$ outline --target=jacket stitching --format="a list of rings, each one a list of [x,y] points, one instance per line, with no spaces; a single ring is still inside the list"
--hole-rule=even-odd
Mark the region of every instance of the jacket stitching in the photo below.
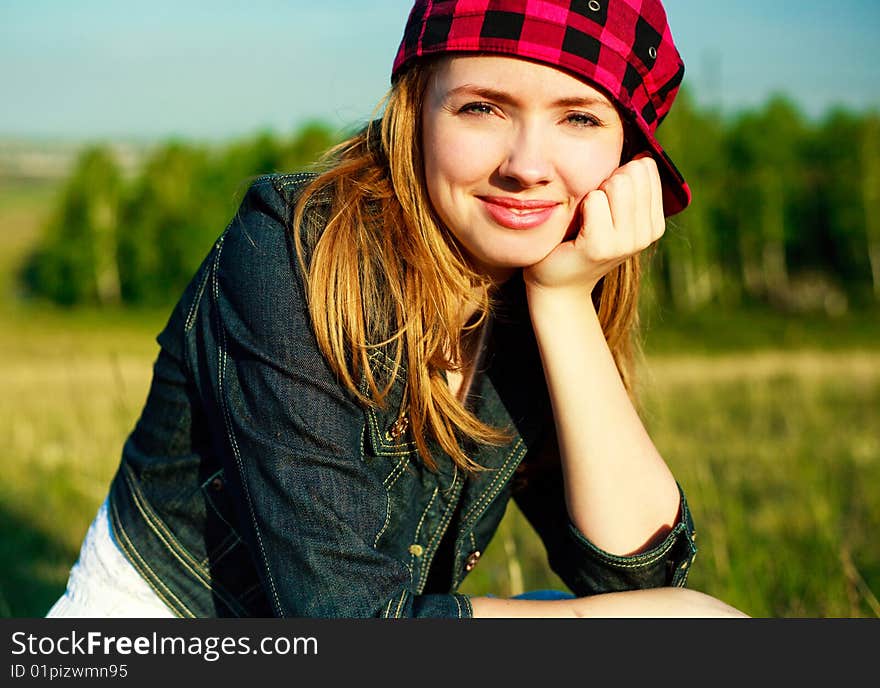
[[[409,454],[399,460],[387,477],[383,481],[383,485],[389,490],[397,481],[402,474],[403,474],[408,463]]]
[[[167,529],[159,518],[152,512],[152,508],[144,501],[135,486],[131,473],[131,469],[126,466],[126,480],[132,493],[134,504],[150,528],[160,539],[167,548],[174,550],[180,549],[179,553],[175,551],[175,556],[204,584],[208,577],[206,572],[202,570],[195,558],[179,543],[174,535]]]
[[[131,552],[133,557],[149,572],[152,578],[145,577],[145,579],[156,594],[167,606],[179,612],[191,618],[195,618],[195,614],[169,589],[162,583],[161,579],[158,575],[133,547],[133,544],[125,531],[120,530],[120,534],[128,546],[132,548]],[[156,585],[152,585],[155,579]]]
[[[453,594],[453,599],[455,602],[457,608],[457,612],[458,618],[462,618],[462,610],[461,605],[457,596]]]
[[[686,585],[688,576],[690,569],[687,569],[674,584],[675,587],[685,587]]]
[[[679,521],[666,537],[665,542],[658,546],[659,549],[653,550],[627,558],[623,561],[602,551],[583,537],[574,526],[570,523],[569,531],[581,547],[587,550],[602,562],[621,568],[635,568],[655,564],[666,556],[676,544],[680,535],[684,533],[692,558],[696,551],[690,531],[692,520],[686,498],[680,485],[678,487],[682,501],[682,513]],[[689,573],[688,569],[685,574]]]
[[[506,480],[505,471],[510,463],[511,459],[523,443],[521,436],[515,444],[506,458],[504,463],[489,486],[488,486],[479,499],[470,509],[464,517],[463,522],[468,523],[473,513],[483,508],[485,502],[491,501],[497,493],[497,489],[494,493],[492,492],[498,483]]]
[[[378,546],[379,540],[386,530],[390,523],[391,517],[391,502],[390,495],[386,492],[386,515],[384,523],[382,527],[374,539],[373,545],[377,550]]]
[[[429,510],[437,497],[440,488],[435,487],[432,494],[431,498],[423,511],[414,534],[414,543],[418,543],[419,539],[419,535],[423,524]],[[411,573],[416,564],[416,558],[414,554],[410,554],[410,571]]]
[[[391,516],[391,498],[387,488],[386,482],[391,474],[388,475],[383,483],[383,487],[385,487],[386,507],[386,511],[385,520],[382,527],[375,537],[373,543],[374,549],[378,549],[378,542],[390,524]],[[365,463],[364,438],[366,431],[366,427],[365,425],[361,432],[360,441],[360,460]],[[395,472],[393,468],[391,473]]]
[[[301,172],[299,173],[285,174],[281,175],[275,174],[266,175],[258,181],[264,182],[269,181],[277,192],[286,191],[293,187],[301,186],[304,181],[311,182],[319,176],[317,173],[309,172]],[[325,203],[332,200],[332,195],[325,190],[321,189],[313,196],[314,201]]]
[[[394,373],[394,369],[387,363],[388,357],[382,351],[377,351],[372,357],[375,363],[379,366],[385,369],[388,374],[394,374],[394,379],[401,383],[406,383],[406,375],[401,374],[402,366]],[[395,442],[392,446],[396,447],[400,446],[415,448],[416,442]],[[378,432],[377,426],[377,433],[380,444],[384,445],[388,444],[383,441],[382,434]],[[372,419],[375,423],[375,413],[373,410],[371,414],[373,417]],[[399,416],[402,408],[398,410],[397,416]]]
[[[377,455],[382,456],[399,456],[410,455],[416,447],[415,442],[391,443],[386,441],[378,423],[376,411],[371,408],[366,412],[367,422],[375,439],[374,443]],[[387,362],[388,358],[382,351],[377,350],[370,354],[370,360],[390,374],[394,372]],[[407,377],[399,371],[405,370],[402,365],[393,379],[404,383]],[[366,393],[366,385],[362,383],[361,388],[362,393]],[[400,408],[397,413],[400,415]]]
[[[194,324],[196,312],[210,277],[210,270],[206,269],[203,277],[201,281],[196,295],[190,307],[184,326],[184,332],[188,333]],[[218,239],[215,245],[215,249],[219,251],[227,234],[224,232]]]
[[[466,595],[456,594],[456,599],[461,598],[465,607],[467,611],[467,616],[473,618],[473,608],[470,599],[470,597]]]
[[[383,486],[386,492],[386,516],[385,521],[381,529],[374,539],[374,547],[378,547],[378,542],[390,524],[391,518],[391,502],[390,489],[403,473],[403,467],[408,463],[408,459],[404,458],[395,466],[383,482]],[[396,471],[397,475],[390,482],[389,481]]]
[[[131,492],[134,504],[140,513],[147,525],[165,546],[183,566],[202,586],[216,594],[230,609],[241,610],[239,606],[225,588],[216,582],[212,584],[209,573],[205,571],[187,549],[183,547],[158,516],[153,513],[151,507],[141,496],[134,483],[130,468],[126,467],[125,478]]]
[[[267,175],[261,178],[257,181],[265,181],[266,179],[273,178],[280,182],[274,186],[286,189],[290,187],[295,186],[300,183],[305,179],[312,178],[317,178],[318,174],[307,172],[297,172],[299,173],[294,173],[279,175]]]
[[[113,528],[125,548],[126,553],[137,561],[132,564],[140,564],[150,575],[142,577],[169,608],[185,616],[195,617],[192,611],[165,585],[157,574],[142,557],[135,547],[119,520],[115,504],[111,504],[113,510],[116,515],[117,527]]]
[[[415,542],[418,542],[418,538],[420,530],[423,524],[427,514],[430,508],[437,496],[439,489],[435,487],[432,494],[431,498],[428,503],[426,507],[423,511],[422,515],[417,525],[415,533]]]
[[[370,424],[378,440],[377,454],[387,456],[399,456],[405,454],[411,454],[416,446],[414,442],[400,443],[391,444],[384,440],[383,436],[379,428],[375,411],[371,409],[369,415]],[[409,447],[395,451],[385,448],[388,447]]]
[[[221,335],[224,345],[221,345],[221,361],[218,384],[221,404],[227,428],[227,435],[230,439],[233,451],[239,470],[244,492],[247,498],[250,513],[254,523],[254,528],[259,544],[261,553],[267,566],[267,576],[280,611],[280,605],[271,573],[268,569],[261,534],[255,519],[249,490],[245,482],[240,455],[240,451],[237,445],[237,441],[231,429],[231,420],[223,393],[223,386],[222,381],[225,376],[226,365],[225,332],[221,329]],[[284,612],[279,612],[282,617]]]
[[[404,589],[398,602],[397,608],[395,612],[395,618],[401,618],[403,603],[406,598],[408,593],[406,589]]]
[[[383,441],[381,432],[375,417],[375,412],[371,409],[368,413],[370,426],[373,430],[375,435],[378,439],[376,443],[377,447],[377,455],[382,456],[407,456],[411,455],[415,447],[414,443],[408,443],[405,445],[390,445],[393,446],[409,446],[410,448],[397,451],[391,451],[385,448],[388,444]]]
[[[519,450],[524,441],[520,437],[514,445],[492,482],[486,489],[475,504],[471,507],[462,520],[463,528],[471,528],[488,504],[493,500],[509,477],[508,467],[514,462],[510,461],[518,451],[520,460],[523,453]],[[462,555],[462,548],[460,544],[456,549],[455,561]],[[460,582],[460,572],[453,575],[455,581]],[[473,539],[473,530],[470,534]],[[476,513],[473,519],[470,517]]]
[[[434,534],[426,549],[425,561],[422,566],[416,591],[421,592],[424,588],[429,570],[435,554],[434,545],[435,541],[439,543],[438,538],[442,538],[454,513],[458,498],[450,500],[441,518],[441,522]],[[457,471],[453,476],[453,481],[450,490],[454,492],[458,478]]]
[[[245,495],[261,555],[266,572],[266,577],[269,583],[279,616],[284,616],[283,610],[267,557],[260,529],[255,514],[250,490],[245,478],[243,464],[234,431],[232,427],[231,418],[224,392],[223,382],[225,377],[227,356],[226,333],[218,311],[216,316],[217,324],[221,339],[219,350],[219,356],[218,395],[226,427],[227,433],[238,469],[243,491]],[[215,257],[212,279],[213,291],[215,302],[219,303],[219,283],[217,272],[222,250],[218,250]]]
[[[383,351],[378,350],[369,356],[380,366],[389,374],[394,374],[394,378],[402,382],[406,382],[406,376],[401,371],[405,370],[402,364],[398,367],[397,372],[395,372],[390,358]]]
[[[582,542],[580,538],[575,538],[581,547],[588,550],[592,555],[603,562],[619,568],[630,569],[638,568],[653,564],[664,558],[674,546],[679,534],[682,532],[683,528],[680,524],[667,535],[668,542],[664,545],[655,553],[651,553],[650,556],[642,555],[634,555],[633,562],[623,562],[606,556],[594,546],[588,547]]]

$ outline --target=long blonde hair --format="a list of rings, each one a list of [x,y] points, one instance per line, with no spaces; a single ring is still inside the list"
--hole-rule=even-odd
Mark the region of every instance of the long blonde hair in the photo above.
[[[463,439],[485,444],[501,444],[509,438],[508,429],[491,427],[478,419],[451,393],[443,373],[462,366],[460,313],[464,302],[476,307],[479,319],[469,326],[476,327],[490,314],[492,285],[488,278],[473,270],[450,232],[443,226],[432,209],[425,183],[421,136],[421,111],[433,63],[416,63],[399,77],[386,97],[380,127],[370,126],[330,150],[321,160],[322,173],[307,186],[295,205],[293,224],[295,246],[305,279],[310,315],[320,349],[342,384],[364,405],[382,407],[400,367],[406,368],[405,405],[413,440],[424,463],[432,470],[437,466],[427,441],[432,437],[460,468],[473,473],[482,469],[462,448]],[[592,294],[612,354],[628,391],[633,394],[632,368],[636,344],[633,336],[638,324],[637,299],[640,277],[639,260],[634,256],[604,277]],[[370,352],[390,345],[393,372],[381,374],[370,365]],[[325,209],[320,223],[309,221],[308,206],[320,198]]]

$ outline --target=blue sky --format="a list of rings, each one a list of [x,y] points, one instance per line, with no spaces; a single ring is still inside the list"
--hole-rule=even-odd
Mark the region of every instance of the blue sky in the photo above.
[[[80,138],[181,136],[205,140],[248,135],[264,127],[285,134],[308,118],[320,118],[339,128],[367,119],[388,85],[388,74],[411,0],[246,0],[149,0],[2,0],[0,7],[0,134]],[[880,107],[880,60],[876,41],[880,35],[880,0],[730,0],[665,0],[672,30],[687,65],[686,82],[701,101],[719,104],[726,113],[759,104],[772,92],[786,92],[811,116],[819,116],[835,103],[855,108]]]

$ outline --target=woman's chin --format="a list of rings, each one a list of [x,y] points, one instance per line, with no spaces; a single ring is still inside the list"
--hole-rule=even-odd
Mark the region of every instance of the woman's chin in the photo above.
[[[505,281],[521,270],[529,267],[538,263],[546,257],[550,251],[546,252],[526,255],[509,256],[502,259],[498,259],[494,260],[490,263],[485,262],[477,264],[476,268],[483,273],[489,275],[495,283],[500,283]]]
[[[523,269],[534,265],[538,263],[548,256],[558,244],[554,243],[553,245],[527,251],[517,252],[505,257],[503,264],[513,269]]]

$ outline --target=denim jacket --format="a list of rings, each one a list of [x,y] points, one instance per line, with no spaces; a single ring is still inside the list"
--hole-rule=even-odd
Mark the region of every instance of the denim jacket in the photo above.
[[[511,308],[501,308],[493,323],[484,368],[473,384],[467,403],[481,420],[513,431],[505,446],[473,446],[473,458],[487,470],[469,477],[432,443],[438,470],[426,470],[407,431],[408,420],[403,405],[406,369],[398,371],[385,408],[365,408],[339,383],[320,352],[311,325],[290,228],[296,194],[311,177],[299,174],[262,176],[252,184],[234,218],[209,253],[161,332],[150,392],[138,422],[124,445],[122,460],[110,490],[110,515],[115,535],[127,557],[169,607],[180,616],[403,617],[472,617],[470,599],[456,590],[488,545],[512,497],[545,543],[549,564],[576,596],[648,587],[684,586],[695,551],[692,520],[683,494],[678,522],[663,541],[638,555],[618,556],[599,549],[569,522],[558,461],[523,478],[518,469],[530,466],[553,435],[553,422],[539,355],[516,279],[507,288]],[[376,373],[390,375],[390,359],[379,349],[370,359]],[[320,220],[320,198],[308,212]]]

